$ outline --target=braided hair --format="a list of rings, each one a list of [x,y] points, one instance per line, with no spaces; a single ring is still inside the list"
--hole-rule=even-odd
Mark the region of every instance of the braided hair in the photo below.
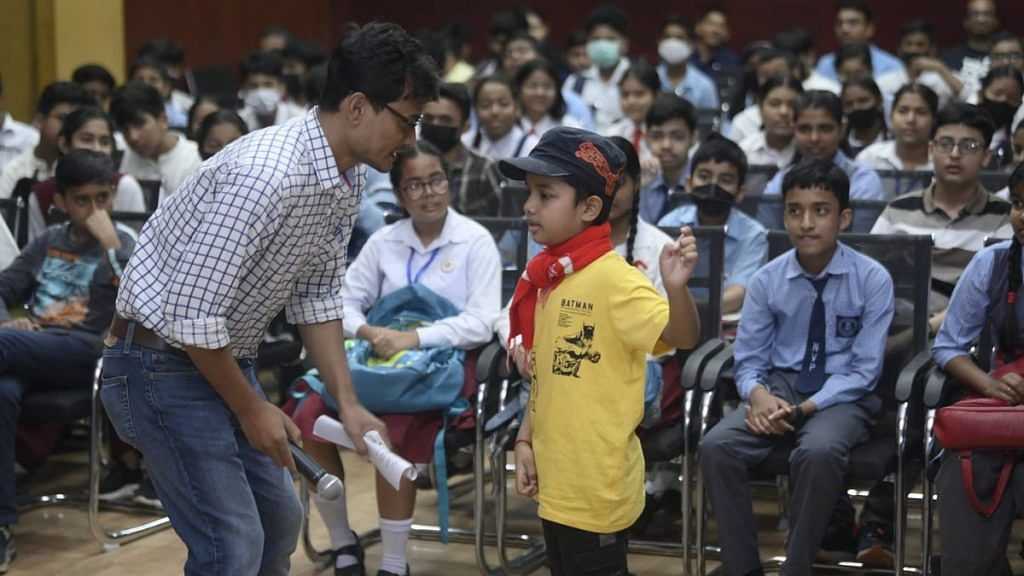
[[[641,186],[640,173],[640,162],[636,151],[631,142],[621,137],[615,136],[608,139],[625,154],[626,160],[624,165],[623,176],[627,176],[632,179],[635,184],[635,189],[632,202],[630,218],[630,227],[627,235],[626,252],[626,261],[632,266],[634,262],[633,252],[637,235],[639,211],[640,190]]]
[[[1012,358],[1020,346],[1019,335],[1019,326],[1016,311],[1016,301],[1022,282],[1022,246],[1016,234],[1013,235],[1009,251],[1007,285],[1005,299],[1007,309],[997,335],[997,340],[1003,355]],[[1009,178],[1008,186],[1011,196],[1018,187],[1024,186],[1024,163],[1019,163]]]

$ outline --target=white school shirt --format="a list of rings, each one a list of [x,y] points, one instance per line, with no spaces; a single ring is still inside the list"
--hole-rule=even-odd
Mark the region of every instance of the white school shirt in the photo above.
[[[604,135],[605,137],[617,136],[621,137],[632,143],[637,129],[636,123],[629,119],[624,117],[612,125]],[[638,127],[641,132],[641,136],[638,142],[638,157],[642,161],[653,158],[653,156],[646,139],[647,127],[642,125]]]
[[[749,165],[754,166],[765,166],[774,165],[781,169],[787,167],[792,163],[796,153],[795,140],[791,140],[789,144],[780,151],[769,147],[763,130],[746,137],[739,145],[745,154]]]
[[[561,120],[556,120],[549,113],[535,124],[531,122],[529,118],[525,116],[520,117],[520,124],[523,131],[529,136],[529,140],[524,144],[523,156],[528,155],[529,151],[538,143],[540,138],[550,129],[561,126],[584,129],[583,123],[578,119],[567,114],[563,116]]]
[[[353,338],[360,327],[366,324],[366,312],[381,297],[417,282],[451,302],[461,313],[416,330],[422,347],[451,347],[470,349],[486,344],[492,338],[492,328],[500,312],[502,271],[499,253],[490,232],[481,225],[449,208],[441,235],[427,246],[423,246],[413,227],[411,219],[406,218],[380,229],[371,236],[347,271],[343,293],[345,337]]]
[[[515,125],[509,133],[497,140],[492,140],[482,128],[464,133],[461,138],[462,142],[466,147],[495,160],[527,156],[529,152],[539,141],[539,136],[526,134],[520,126]],[[476,140],[479,135],[479,146],[474,146]]]
[[[290,101],[280,101],[276,107],[275,116],[272,126],[279,126],[292,119],[298,117],[303,117],[306,113],[305,109]],[[238,113],[245,122],[250,132],[264,128],[261,124],[255,111],[249,107],[243,107]]]
[[[0,174],[0,199],[10,198],[19,180],[29,178],[39,181],[43,181],[53,178],[55,174],[56,162],[48,166],[45,161],[35,156],[34,149],[28,149],[9,161]]]
[[[162,183],[159,199],[161,203],[176,190],[181,183],[202,163],[197,144],[181,135],[176,135],[178,141],[173,148],[155,160],[138,155],[131,147],[126,149],[121,164],[120,171],[139,180],[158,180]]]
[[[755,134],[762,131],[763,119],[757,104],[751,104],[733,118],[729,138],[735,142],[740,143]]]
[[[903,162],[898,156],[896,152],[896,142],[891,140],[874,143],[863,150],[856,156],[855,161],[865,165],[876,170],[905,170]],[[925,165],[918,166],[915,170],[920,171],[929,171],[933,170],[933,165],[930,157],[929,160]]]
[[[28,150],[34,149],[39,140],[39,132],[35,127],[15,120],[8,112],[0,121],[0,173],[9,161]]]

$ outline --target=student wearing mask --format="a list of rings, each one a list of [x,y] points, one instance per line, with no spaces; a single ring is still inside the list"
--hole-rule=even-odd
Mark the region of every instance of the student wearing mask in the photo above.
[[[848,153],[854,157],[870,145],[887,140],[889,136],[884,117],[884,101],[876,83],[868,76],[857,76],[845,81],[841,94],[844,115],[848,126],[845,142]]]
[[[696,67],[688,64],[693,52],[691,42],[691,27],[689,22],[680,16],[669,16],[662,23],[658,47],[660,61],[657,70],[662,82],[663,91],[675,94],[687,100],[696,108],[718,108],[719,104],[718,92],[713,80]]]
[[[284,100],[286,90],[283,63],[280,57],[272,53],[253,52],[246,56],[240,64],[240,73],[242,80],[242,89],[239,94],[246,105],[238,112],[251,131],[271,126],[281,125],[291,119],[303,116],[306,111],[292,102]]]
[[[1011,125],[1016,111],[1020,108],[1024,91],[1024,78],[1017,68],[1009,66],[1001,66],[990,70],[983,79],[981,89],[978,94],[978,106],[992,117],[995,129],[990,148],[994,152],[989,168],[1000,169],[1009,166],[1012,161]]]
[[[586,25],[587,42],[586,49],[592,64],[587,70],[569,76],[565,81],[563,88],[578,93],[587,104],[594,109],[596,131],[604,134],[613,123],[622,117],[622,111],[620,106],[618,85],[630,64],[627,54],[629,49],[629,19],[625,12],[615,7],[603,6],[592,11],[588,17]]]

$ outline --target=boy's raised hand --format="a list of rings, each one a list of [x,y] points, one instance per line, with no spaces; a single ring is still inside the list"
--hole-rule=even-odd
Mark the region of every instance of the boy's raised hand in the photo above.
[[[84,221],[83,225],[94,238],[106,249],[119,249],[121,246],[115,226],[108,213],[104,210],[96,210]]]
[[[680,230],[680,235],[676,242],[663,248],[660,259],[660,270],[663,283],[667,289],[680,289],[685,287],[695,271],[698,260],[698,253],[696,240],[690,227],[685,227]]]

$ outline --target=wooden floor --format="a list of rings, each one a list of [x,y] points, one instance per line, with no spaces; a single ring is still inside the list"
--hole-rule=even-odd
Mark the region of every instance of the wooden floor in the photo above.
[[[14,528],[19,552],[9,575],[105,576],[145,574],[151,576],[180,574],[186,555],[184,545],[171,529],[106,552],[91,538],[85,511],[69,507],[50,507],[28,511]],[[409,552],[412,569],[417,576],[466,576],[477,574],[473,546],[412,541]],[[58,453],[27,480],[33,494],[71,487],[70,493],[78,493],[85,484],[86,451],[79,449]],[[369,466],[348,453],[346,457],[350,516],[354,528],[360,532],[376,528],[377,520],[372,478]],[[769,492],[757,501],[758,527],[764,555],[782,554],[784,533],[776,528],[776,506]],[[637,574],[682,574],[681,560],[675,557],[631,555],[630,570]],[[516,529],[537,534],[539,529],[534,506],[530,501],[513,496],[509,520]],[[452,526],[470,529],[472,525],[472,492],[463,492],[454,496],[452,508]],[[423,491],[416,509],[417,523],[436,525],[435,495],[432,491]],[[299,546],[292,559],[292,575],[331,574],[327,571],[318,572]],[[912,516],[908,556],[915,565],[920,547],[916,516]],[[139,518],[106,511],[102,516],[112,526],[122,526]],[[1019,572],[1024,570],[1024,563],[1016,554],[1022,531],[1018,530],[1011,544],[1012,567]],[[326,533],[314,510],[312,522],[313,538],[322,546],[326,545]],[[367,567],[371,575],[375,573],[379,560],[378,546],[367,549]],[[664,537],[677,538],[677,531]],[[544,568],[536,574],[548,574]]]

